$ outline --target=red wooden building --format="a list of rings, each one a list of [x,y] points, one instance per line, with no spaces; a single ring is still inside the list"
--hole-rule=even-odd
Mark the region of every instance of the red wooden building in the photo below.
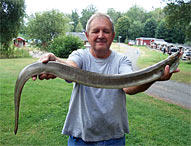
[[[17,47],[21,47],[25,46],[26,42],[24,38],[20,37],[18,37],[13,40],[14,41],[14,45]]]
[[[136,38],[136,45],[150,45],[152,41],[153,42],[155,39],[156,38],[151,38],[139,37],[141,38]]]

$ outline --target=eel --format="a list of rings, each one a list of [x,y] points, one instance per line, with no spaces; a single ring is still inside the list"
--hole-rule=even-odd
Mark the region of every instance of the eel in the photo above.
[[[36,62],[25,67],[20,73],[17,79],[15,86],[14,98],[15,110],[15,130],[14,128],[15,135],[17,134],[19,117],[19,112],[20,102],[22,90],[27,80],[31,78],[31,77],[35,75],[39,75],[45,73],[54,75],[62,79],[75,82],[81,84],[97,88],[117,89],[126,88],[131,86],[135,86],[140,85],[154,81],[158,79],[163,75],[165,66],[168,65],[170,66],[170,73],[171,73],[177,69],[179,62],[181,54],[181,51],[180,51],[176,53],[168,57],[168,58],[153,65],[144,69],[136,71],[132,73],[126,74],[114,74],[116,75],[108,74],[102,74],[88,71],[77,68],[70,66],[54,61],[49,61],[48,63]]]

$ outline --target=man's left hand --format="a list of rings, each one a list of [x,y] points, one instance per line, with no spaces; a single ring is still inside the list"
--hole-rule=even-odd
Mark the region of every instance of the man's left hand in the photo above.
[[[169,65],[166,65],[165,68],[164,73],[158,81],[165,81],[170,79],[173,73],[181,72],[180,71],[180,69],[177,69],[171,73],[170,74],[170,69]]]

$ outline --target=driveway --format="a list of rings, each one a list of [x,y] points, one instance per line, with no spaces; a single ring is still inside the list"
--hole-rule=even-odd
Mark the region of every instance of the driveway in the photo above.
[[[150,87],[145,93],[152,96],[177,105],[181,106],[185,108],[191,109],[191,84],[186,84],[177,82],[170,80],[169,81],[157,82]],[[136,66],[136,62],[139,56],[140,52],[138,48],[131,47],[125,44],[119,44],[122,46],[126,48],[126,53],[132,62],[134,69],[134,70],[138,70],[138,67]]]

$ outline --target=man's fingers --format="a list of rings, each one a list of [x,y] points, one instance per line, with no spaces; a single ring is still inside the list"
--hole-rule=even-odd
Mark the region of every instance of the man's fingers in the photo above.
[[[168,76],[170,72],[170,68],[169,65],[166,65],[165,67],[164,76]]]
[[[40,76],[39,74],[39,79],[42,80],[46,79],[47,80],[56,78],[56,76],[49,74],[41,74]]]
[[[46,54],[41,57],[40,57],[39,61],[44,62],[42,63],[47,63],[49,61],[55,61],[56,60],[56,56],[52,53],[48,53]]]
[[[56,78],[56,76],[49,74],[48,74],[46,78],[48,81],[48,79],[52,79]]]
[[[174,73],[181,72],[179,71],[181,70],[177,68],[176,70],[171,73]]]
[[[52,53],[48,53],[40,57],[39,61],[43,63],[47,63],[49,61],[56,61],[56,56]],[[47,79],[45,80],[52,79],[56,78],[56,76],[47,74],[46,74],[42,74],[38,76],[39,79],[42,80]],[[37,78],[37,75],[36,75],[32,77],[32,81],[33,79],[35,81]]]
[[[172,74],[170,73],[170,69],[169,65],[166,65],[165,68],[164,72],[160,79],[158,80],[160,81],[164,81],[170,79],[170,78]]]
[[[49,56],[43,56],[38,60],[41,61],[43,63],[47,63],[49,60]]]
[[[39,76],[40,81],[41,80],[46,79],[47,75],[48,74],[42,74],[40,75]]]
[[[37,75],[33,76],[32,75],[32,79],[34,82],[37,78]]]

